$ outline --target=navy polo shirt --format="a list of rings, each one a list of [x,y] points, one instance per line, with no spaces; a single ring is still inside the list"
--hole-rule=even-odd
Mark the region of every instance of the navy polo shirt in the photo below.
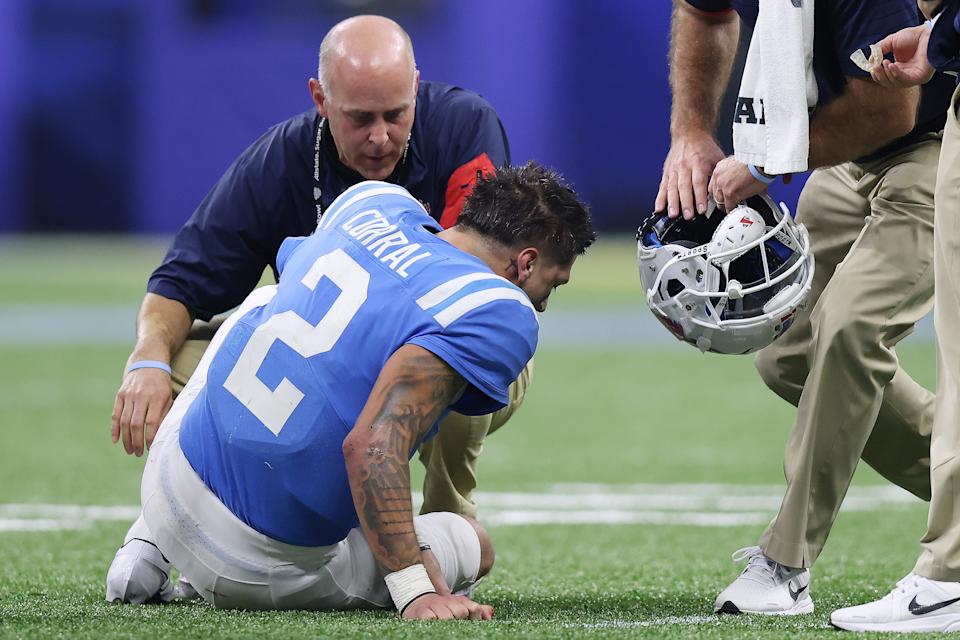
[[[865,49],[889,34],[922,23],[915,0],[816,0],[813,71],[818,85],[818,106],[824,106],[843,93],[848,77],[869,78],[869,74],[858,67],[850,60],[850,55],[859,48]],[[953,82],[948,78],[939,75],[921,88],[921,100],[916,127],[907,135],[870,154],[865,160],[881,157],[910,144],[923,134],[941,130],[944,126],[946,109],[953,91]],[[692,7],[709,12],[723,12],[735,10],[744,22],[752,28],[756,25],[760,0],[686,0]]]
[[[197,319],[207,320],[238,305],[256,285],[267,265],[277,274],[276,255],[286,237],[311,235],[317,226],[318,211],[314,198],[314,166],[316,134],[321,119],[314,109],[275,125],[243,152],[218,181],[176,236],[164,260],[149,278],[148,291],[183,303]],[[477,94],[455,86],[421,81],[407,156],[387,180],[405,187],[445,227],[452,226],[479,173],[486,174],[511,161],[505,128],[489,103]],[[346,189],[364,178],[341,163],[328,127],[321,136],[319,184],[323,211]]]

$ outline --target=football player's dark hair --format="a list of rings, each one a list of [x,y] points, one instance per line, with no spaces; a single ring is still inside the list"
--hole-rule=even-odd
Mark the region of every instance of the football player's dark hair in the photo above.
[[[585,251],[596,238],[588,208],[559,174],[532,161],[522,166],[503,166],[493,174],[479,178],[472,193],[466,199],[457,224],[477,232],[507,247],[534,246],[542,250],[557,263],[566,264]]]

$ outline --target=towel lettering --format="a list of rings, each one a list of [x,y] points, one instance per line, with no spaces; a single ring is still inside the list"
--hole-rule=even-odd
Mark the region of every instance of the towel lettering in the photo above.
[[[734,122],[741,124],[756,124],[765,125],[765,119],[763,99],[761,98],[756,100],[759,104],[759,118],[754,107],[755,100],[754,98],[739,96],[737,100],[736,111],[734,117]]]

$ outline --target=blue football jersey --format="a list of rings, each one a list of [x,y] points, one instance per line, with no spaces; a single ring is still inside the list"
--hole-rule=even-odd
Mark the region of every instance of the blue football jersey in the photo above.
[[[347,190],[329,208],[313,236],[285,240],[276,259],[282,276],[273,291],[253,293],[263,299],[224,328],[213,344],[205,384],[181,420],[180,447],[195,471],[234,514],[258,531],[280,541],[303,546],[328,545],[343,539],[358,524],[342,452],[342,442],[354,425],[385,362],[403,344],[418,344],[446,362],[468,381],[468,389],[451,409],[470,415],[487,414],[506,405],[509,387],[536,350],[539,320],[525,293],[472,256],[434,235],[441,227],[404,188],[370,180]]]

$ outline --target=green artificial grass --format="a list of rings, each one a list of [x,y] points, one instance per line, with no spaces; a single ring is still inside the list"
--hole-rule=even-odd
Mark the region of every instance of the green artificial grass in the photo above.
[[[495,607],[495,620],[489,623],[407,623],[386,612],[311,613],[218,611],[201,602],[128,608],[103,602],[105,571],[129,523],[105,519],[75,530],[0,532],[0,637],[35,638],[255,637],[272,638],[602,638],[840,638],[826,623],[831,609],[880,597],[912,567],[925,526],[925,504],[915,501],[871,511],[843,511],[812,577],[816,613],[793,618],[718,617],[711,614],[715,596],[742,570],[728,559],[735,549],[754,544],[764,525],[700,526],[669,524],[551,524],[490,527],[497,550],[497,566],[474,594]],[[479,469],[479,489],[489,494],[563,492],[557,485],[587,483],[596,491],[633,495],[637,485],[712,484],[776,488],[782,484],[782,455],[794,409],[766,390],[753,369],[752,358],[702,355],[665,337],[664,343],[595,347],[554,344],[538,352],[533,386],[523,407],[510,423],[487,440]],[[8,504],[137,505],[143,459],[131,458],[109,440],[110,413],[130,344],[20,344],[0,343],[0,523]],[[25,305],[35,309],[114,306],[135,309],[143,292],[145,277],[163,254],[164,242],[74,238],[0,241],[0,311]],[[630,239],[606,239],[575,268],[573,284],[558,291],[551,309],[620,312],[640,302]],[[904,366],[929,388],[935,383],[933,344],[914,340],[899,350]],[[854,482],[859,487],[885,484],[874,472],[861,467]],[[584,333],[605,331],[603,325],[582,327]],[[413,462],[414,486],[423,473]]]

